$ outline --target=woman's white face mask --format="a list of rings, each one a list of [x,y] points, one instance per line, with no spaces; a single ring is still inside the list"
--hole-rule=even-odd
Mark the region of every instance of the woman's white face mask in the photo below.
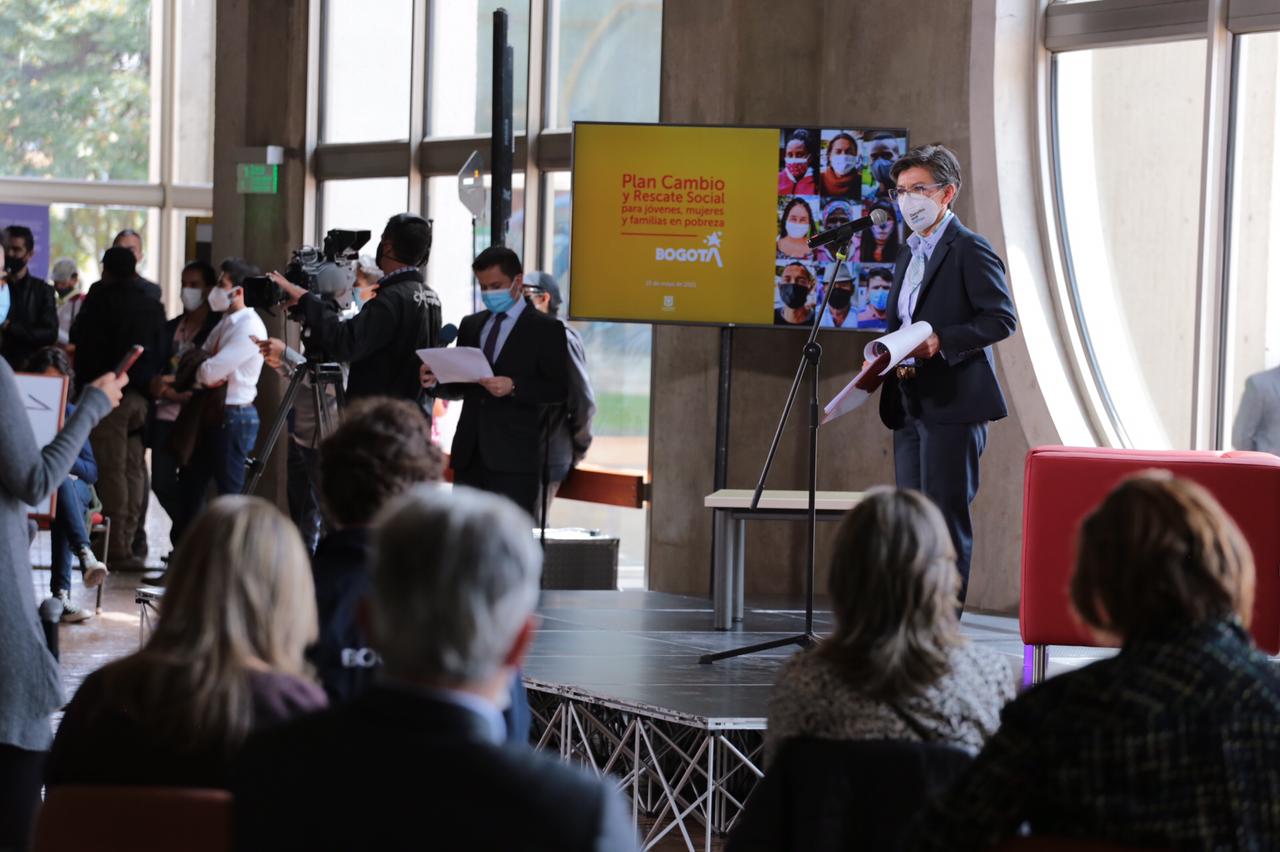
[[[198,309],[205,301],[204,291],[200,288],[189,288],[185,287],[181,289],[180,297],[185,311],[192,312]]]

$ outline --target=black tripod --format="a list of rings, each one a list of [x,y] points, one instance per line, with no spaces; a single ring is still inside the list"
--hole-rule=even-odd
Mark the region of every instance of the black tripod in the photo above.
[[[315,413],[318,437],[322,438],[330,434],[336,427],[335,416],[326,403],[328,399],[327,388],[333,386],[338,407],[345,407],[345,397],[342,368],[339,363],[321,362],[308,357],[305,363],[295,368],[289,384],[274,417],[265,442],[261,445],[259,453],[248,458],[246,462],[247,477],[243,494],[253,494],[264,472],[266,461],[271,455],[287,422],[288,416],[305,379],[309,381]]]
[[[817,477],[817,445],[820,416],[819,377],[822,348],[817,341],[821,319],[825,315],[839,268],[844,265],[852,235],[836,256],[836,263],[832,264],[822,302],[818,309],[775,432],[752,499],[751,510],[757,509],[785,427],[806,372],[810,375],[808,467],[808,511],[805,588],[806,617],[804,632],[767,642],[702,656],[699,663],[708,664],[721,660],[794,644],[805,648],[813,645],[818,639],[813,630],[815,558],[817,516],[816,505]]]

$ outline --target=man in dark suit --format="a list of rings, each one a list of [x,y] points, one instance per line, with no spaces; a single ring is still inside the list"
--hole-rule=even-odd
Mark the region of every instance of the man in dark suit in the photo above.
[[[1006,404],[995,373],[992,345],[1010,336],[1016,329],[1016,318],[1002,262],[985,239],[963,226],[950,209],[962,184],[959,163],[953,152],[941,145],[926,145],[913,150],[892,165],[893,195],[913,233],[898,256],[888,312],[889,333],[913,322],[927,321],[934,332],[885,382],[880,397],[880,419],[894,431],[894,454],[897,485],[922,491],[938,505],[949,527],[962,580],[959,597],[962,606],[967,590],[973,536],[970,507],[979,487],[979,461],[987,441],[988,422],[1007,416]]]
[[[542,553],[528,529],[529,519],[504,499],[461,486],[418,485],[390,502],[375,525],[370,602],[363,616],[374,648],[384,665],[382,681],[347,705],[259,732],[246,742],[232,777],[237,845],[240,850],[453,848],[577,852],[636,849],[636,835],[614,784],[540,753],[504,743],[501,706],[511,678],[533,639]]]
[[[547,420],[567,400],[569,384],[568,371],[569,356],[564,326],[555,318],[541,313],[530,304],[523,294],[523,271],[519,257],[508,248],[493,246],[480,253],[472,264],[487,309],[462,319],[456,345],[482,349],[492,366],[494,375],[475,384],[438,385],[435,376],[423,365],[421,383],[439,398],[465,400],[451,450],[451,466],[457,483],[504,495],[535,517],[545,452]]]

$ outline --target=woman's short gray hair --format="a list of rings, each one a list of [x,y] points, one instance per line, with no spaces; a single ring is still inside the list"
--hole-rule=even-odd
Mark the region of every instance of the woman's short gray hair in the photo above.
[[[427,484],[414,487],[390,503],[377,518],[372,569],[374,644],[389,672],[449,685],[480,681],[496,673],[538,600],[542,555],[532,534],[532,520],[506,498],[464,487]]]

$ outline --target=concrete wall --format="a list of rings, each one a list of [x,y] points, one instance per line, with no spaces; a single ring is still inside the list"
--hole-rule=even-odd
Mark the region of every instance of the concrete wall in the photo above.
[[[970,4],[929,0],[865,0],[856,4],[803,0],[669,0],[663,6],[662,121],[712,124],[905,126],[913,142],[942,141],[955,149],[966,166],[970,161]],[[653,354],[653,496],[648,582],[656,590],[702,595],[708,593],[712,521],[701,500],[713,487],[716,398],[720,330],[657,326]],[[972,608],[1011,612],[1017,605],[1021,512],[1022,461],[1028,446],[1013,399],[1011,418],[992,425],[989,447],[983,461],[983,484],[976,505],[976,542],[969,597]],[[804,334],[796,330],[741,329],[734,331],[728,487],[753,487],[800,354]],[[893,481],[890,433],[881,424],[872,404],[820,431],[819,489],[856,490]],[[757,523],[747,525],[747,595],[753,597],[783,595],[794,599],[803,589],[804,524]],[[821,394],[829,399],[858,367],[867,336],[855,333],[825,334]],[[805,411],[798,405],[783,439],[768,486],[803,489],[806,469]],[[973,221],[973,195],[984,191],[982,176],[967,174],[968,181],[955,208],[961,220]],[[819,526],[818,589],[824,591],[831,525]]]

